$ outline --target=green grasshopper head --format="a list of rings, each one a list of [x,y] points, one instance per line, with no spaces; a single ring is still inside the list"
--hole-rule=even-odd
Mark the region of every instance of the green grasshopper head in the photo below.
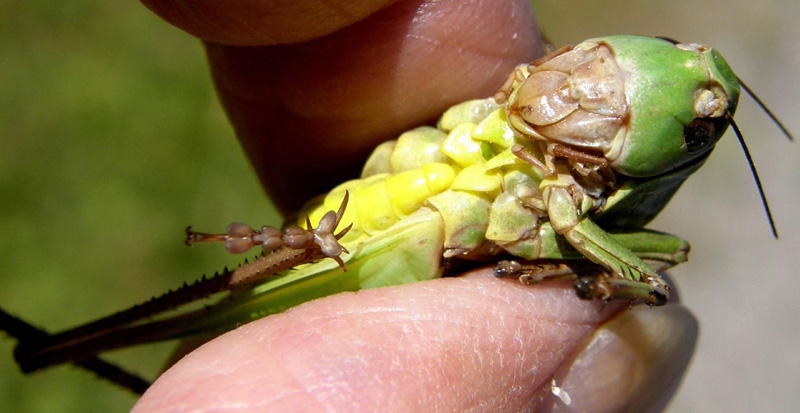
[[[614,170],[628,176],[645,177],[659,175],[678,168],[708,153],[725,131],[737,104],[740,90],[737,79],[723,58],[715,50],[694,44],[678,44],[663,39],[632,36],[613,36],[587,40],[570,50],[527,68],[529,75],[509,96],[509,117],[513,126],[521,132],[549,142],[563,144],[577,150],[603,156]]]
[[[629,176],[652,176],[670,171],[708,153],[725,132],[729,123],[726,116],[734,113],[740,93],[738,80],[718,51],[695,44],[674,44],[663,39],[625,36],[598,38],[594,42],[608,45],[625,76],[624,86],[629,105],[628,129],[624,135],[616,137],[611,149],[606,155],[613,168]]]

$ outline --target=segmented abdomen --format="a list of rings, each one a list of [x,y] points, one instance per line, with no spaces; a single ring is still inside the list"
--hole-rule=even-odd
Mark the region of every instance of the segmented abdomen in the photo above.
[[[353,227],[342,241],[351,242],[384,230],[421,207],[426,199],[449,188],[455,175],[453,167],[445,163],[429,163],[420,168],[395,174],[384,173],[343,183],[322,198],[322,203],[314,199],[300,212],[299,220],[304,220],[307,213],[312,223],[316,223],[326,211],[332,210],[331,206],[340,203],[346,190],[350,192],[350,202],[342,220],[344,224],[352,223]]]
[[[518,142],[507,124],[504,110],[491,99],[468,102],[455,106],[445,113],[436,127],[420,127],[405,133],[395,141],[387,142],[377,147],[365,165],[361,178],[343,183],[327,194],[311,200],[298,214],[298,224],[304,225],[306,215],[315,225],[326,211],[337,209],[346,191],[350,191],[350,203],[341,222],[345,224],[353,223],[353,228],[342,241],[346,243],[357,241],[385,230],[400,220],[416,211],[428,201],[448,219],[447,206],[441,207],[442,202],[479,204],[485,209],[487,220],[481,232],[490,236],[497,231],[488,228],[489,208],[502,192],[510,190],[513,195],[521,185],[537,190],[541,177],[523,164],[507,149]],[[465,201],[459,196],[448,196],[446,202],[435,196],[449,190],[469,196],[469,201]],[[516,240],[520,235],[509,235]]]

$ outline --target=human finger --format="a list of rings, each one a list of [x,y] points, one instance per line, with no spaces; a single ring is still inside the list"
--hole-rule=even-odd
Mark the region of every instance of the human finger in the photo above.
[[[554,372],[571,353],[573,348],[620,308],[577,298],[569,283],[552,283],[532,287],[494,278],[489,269],[467,276],[336,295],[301,305],[282,314],[255,321],[210,342],[176,364],[149,389],[136,408],[145,411],[175,408],[206,410],[229,408],[260,410],[286,410],[321,409],[336,411],[371,411],[389,406],[396,410],[459,410],[479,408],[494,411],[517,411],[534,409],[541,402],[540,393],[549,386]]]

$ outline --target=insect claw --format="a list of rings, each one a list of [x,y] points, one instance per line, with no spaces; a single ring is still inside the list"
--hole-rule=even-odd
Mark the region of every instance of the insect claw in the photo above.
[[[337,262],[337,263],[344,272],[348,271],[347,270],[347,268],[345,264],[342,259],[338,256],[334,256],[336,257],[329,257],[331,258]]]
[[[344,196],[341,204],[336,214],[336,218],[335,223],[333,227],[333,229],[337,228],[340,222],[344,215],[345,210],[349,200],[349,191],[345,191],[345,195]]]
[[[515,277],[522,278],[523,268],[522,264],[515,260],[503,260],[498,262],[493,272],[493,275],[498,278],[509,277]],[[519,280],[524,283],[521,279]]]
[[[328,211],[320,220],[318,225],[316,229],[312,229],[308,230],[317,233],[332,233],[335,229],[336,225],[338,225],[337,218],[336,214],[332,211]]]
[[[340,239],[352,229],[353,225],[352,223],[349,225],[337,234],[336,233],[335,237],[338,241]]]
[[[306,216],[306,220],[307,230],[310,231],[313,229],[312,224],[310,220],[309,216]]]

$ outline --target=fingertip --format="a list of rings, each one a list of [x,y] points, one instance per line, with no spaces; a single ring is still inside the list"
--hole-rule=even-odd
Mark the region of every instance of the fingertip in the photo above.
[[[419,410],[434,407],[446,410],[459,410],[479,406],[489,409],[519,410],[537,404],[540,387],[545,385],[573,346],[614,312],[598,303],[578,300],[570,285],[525,286],[496,279],[485,271],[460,278],[442,279],[396,287],[341,294],[301,305],[285,313],[248,324],[211,342],[185,358],[158,380],[142,399],[137,407],[146,410],[179,404],[185,408],[219,408],[232,405],[279,409],[317,408],[321,406],[333,410],[370,410],[392,405],[401,410]]]

